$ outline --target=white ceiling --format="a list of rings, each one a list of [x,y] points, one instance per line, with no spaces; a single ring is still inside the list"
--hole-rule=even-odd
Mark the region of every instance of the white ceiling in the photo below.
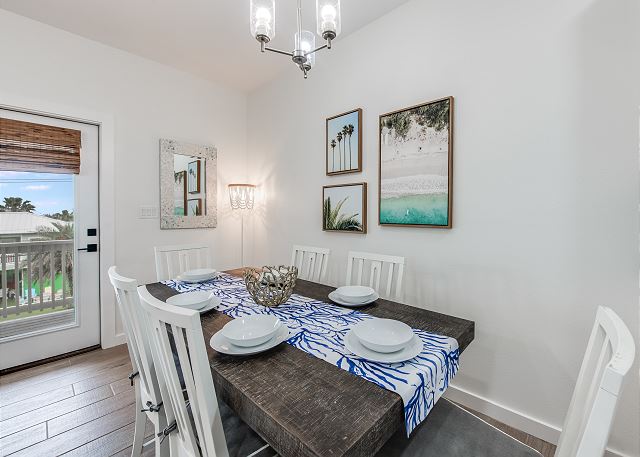
[[[259,44],[251,36],[249,30],[249,0],[0,0],[0,8],[19,14],[73,33],[241,90],[248,91],[272,79],[282,71],[300,72],[285,56],[259,53]],[[338,47],[340,39],[382,16],[409,0],[342,0],[343,33],[334,44]],[[276,0],[276,37],[269,45],[289,50],[292,46],[295,27],[296,0]],[[315,0],[303,0],[303,12],[305,28],[315,31]],[[319,54],[318,65],[323,60]]]

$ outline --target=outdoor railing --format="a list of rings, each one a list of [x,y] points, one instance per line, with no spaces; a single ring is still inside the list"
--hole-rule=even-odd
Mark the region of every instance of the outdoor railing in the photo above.
[[[0,265],[1,269],[0,296],[0,322],[13,316],[26,317],[52,311],[56,309],[68,309],[73,307],[73,240],[63,240],[59,241],[37,241],[0,243]]]

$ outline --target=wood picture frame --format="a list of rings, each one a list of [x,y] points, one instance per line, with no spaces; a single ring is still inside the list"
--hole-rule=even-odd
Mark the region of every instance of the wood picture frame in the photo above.
[[[196,160],[188,163],[188,192],[191,194],[195,194],[200,193],[201,183],[201,160]]]
[[[325,152],[326,174],[328,176],[362,172],[362,109],[358,108],[326,119],[325,142]],[[356,148],[352,148],[354,136],[357,143]],[[356,167],[353,166],[353,159],[357,160]],[[346,163],[350,165],[346,169]],[[334,150],[337,146],[338,151]]]
[[[367,233],[367,182],[360,183],[340,184],[323,186],[322,198],[323,218],[323,231],[365,234]],[[331,198],[334,198],[335,206],[331,202]],[[353,197],[355,202],[348,201]]]
[[[202,210],[202,199],[200,198],[194,198],[196,199],[191,199],[187,200],[187,204],[186,208],[187,216],[199,216],[203,215]]]
[[[382,226],[424,227],[452,229],[453,185],[453,142],[454,120],[454,97],[449,96],[383,114],[379,116],[378,155],[378,223]],[[398,133],[394,125],[401,125],[402,132]],[[439,156],[446,151],[446,158]],[[393,146],[389,147],[391,141],[395,142]],[[446,165],[446,172],[442,171]]]

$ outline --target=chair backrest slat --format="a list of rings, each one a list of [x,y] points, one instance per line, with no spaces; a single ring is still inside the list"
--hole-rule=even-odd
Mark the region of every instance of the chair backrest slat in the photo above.
[[[229,457],[215,390],[208,362],[208,358],[201,326],[199,312],[169,305],[155,298],[144,288],[139,288],[142,305],[148,316],[153,336],[151,340],[155,347],[156,364],[161,367],[162,375],[167,385],[167,395],[171,404],[172,416],[168,413],[167,420],[169,424],[175,419],[178,430],[169,435],[171,455],[188,455],[210,457]],[[186,402],[188,402],[195,430],[192,427]],[[184,382],[184,392],[180,380],[180,374]],[[174,343],[175,354],[171,344],[172,339]]]
[[[116,267],[112,266],[108,271],[109,278],[114,288],[130,355],[134,371],[138,371],[142,396],[144,401],[150,401],[155,405],[160,404],[162,400],[161,386],[155,369],[153,355],[148,339],[148,322],[140,304],[137,288],[138,286],[136,280],[124,277],[118,274]]]
[[[387,298],[400,298],[402,294],[402,288],[403,274],[405,259],[404,257],[392,256],[360,252],[349,252],[348,257],[346,285],[368,285]],[[367,284],[363,284],[363,276],[366,262],[369,266],[369,280]],[[387,274],[384,290],[380,289],[381,279],[386,268]],[[353,278],[355,273],[356,279]]]
[[[358,272],[358,284],[362,284],[362,280],[364,265],[364,259],[358,259],[359,263]]]
[[[330,249],[313,247],[308,246],[294,245],[291,260],[291,265],[298,267],[298,278],[315,282],[321,282],[325,280],[330,253]]]
[[[630,332],[622,320],[609,308],[600,306],[594,324],[566,418],[555,457],[601,457],[605,451],[623,379],[631,367],[635,356],[635,345]]]
[[[378,261],[371,261],[370,265],[371,271],[370,269],[370,274],[369,285],[377,291],[380,290],[380,279],[382,267],[382,262]]]
[[[160,246],[154,248],[156,268],[157,281],[173,279],[188,270],[202,268],[211,268],[210,248],[205,245],[177,245],[175,246]]]
[[[386,292],[386,296],[391,296],[392,294],[392,287],[393,283],[394,271],[395,263],[394,265],[393,263],[389,265],[389,269],[387,277]]]

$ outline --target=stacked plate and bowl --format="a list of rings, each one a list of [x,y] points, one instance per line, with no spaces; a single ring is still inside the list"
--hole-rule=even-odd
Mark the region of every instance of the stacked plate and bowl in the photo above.
[[[278,345],[287,339],[289,335],[289,329],[276,317],[272,315],[256,315],[237,318],[229,322],[211,338],[210,343],[211,347],[217,351],[224,354],[241,356],[254,354],[266,351]]]
[[[168,304],[189,309],[196,310],[202,313],[209,311],[220,304],[220,299],[214,295],[212,291],[192,291],[173,296],[166,300]],[[219,274],[215,269],[204,268],[194,270],[186,271],[176,278],[178,281],[195,284],[209,281],[214,278]]]
[[[348,307],[359,307],[368,305],[379,299],[379,296],[373,288],[365,286],[343,286],[328,294],[329,299],[338,304]]]
[[[345,348],[357,356],[370,361],[387,363],[402,362],[412,359],[422,352],[423,346],[422,340],[414,333],[411,327],[400,321],[390,319],[372,318],[360,322],[347,332],[344,340]]]
[[[201,268],[187,271],[183,273],[176,278],[179,281],[189,283],[199,283],[209,281],[214,278],[218,276],[219,272],[217,270],[210,268]]]

